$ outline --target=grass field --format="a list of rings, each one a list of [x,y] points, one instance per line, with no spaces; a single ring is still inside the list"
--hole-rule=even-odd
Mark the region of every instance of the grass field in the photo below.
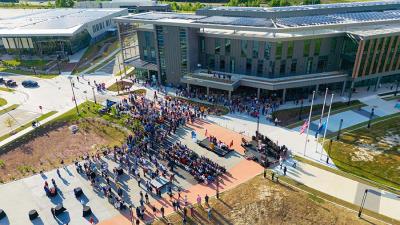
[[[379,118],[372,121],[372,125],[370,129],[366,128],[366,124],[364,123],[343,130],[340,141],[334,141],[329,152],[330,157],[338,168],[346,172],[352,173],[356,175],[400,190],[400,114],[393,115]],[[325,149],[329,149],[328,141],[325,145]]]
[[[0,107],[1,107],[7,104],[7,100],[3,98],[0,98]]]
[[[79,115],[78,115],[75,108],[38,127],[9,143],[1,147],[0,156],[0,160],[3,160],[5,167],[0,169],[0,181],[6,182],[37,173],[41,170],[47,170],[58,167],[62,158],[65,163],[70,163],[75,159],[86,153],[96,151],[101,147],[108,146],[120,145],[126,136],[133,127],[138,128],[135,120],[129,120],[127,115],[117,115],[112,112],[108,114],[100,114],[99,110],[103,106],[90,102],[86,102],[78,105]],[[72,125],[78,125],[79,131],[75,136],[68,128]],[[54,114],[54,111],[44,115],[38,119],[39,121]],[[0,141],[8,137],[13,134],[0,137]],[[20,149],[29,149],[28,153]],[[24,126],[24,128],[32,125],[29,123]]]
[[[119,48],[119,41],[118,39],[114,37],[110,37],[105,39],[90,46],[88,48],[82,57],[81,60],[77,66],[74,70],[72,74],[76,74],[81,72],[93,65],[97,63],[104,58],[108,56],[112,53],[117,49]],[[95,57],[99,52],[103,46],[108,43],[109,43],[109,45],[101,55],[101,57],[95,58]],[[98,68],[103,65],[100,65],[93,69],[98,69]],[[90,61],[90,64],[85,62]],[[91,72],[95,72],[93,71],[91,70]]]
[[[36,74],[32,71],[28,71],[19,69],[14,69],[2,67],[0,67],[0,72],[4,72],[18,74],[22,75],[31,76],[44,79],[51,79],[58,76],[58,74]]]
[[[14,89],[9,88],[5,87],[0,87],[0,91],[10,92],[14,92]]]
[[[23,60],[13,59],[11,60],[5,60],[1,61],[4,62],[2,63],[8,66],[12,66],[17,67],[17,66],[30,67],[34,67],[32,66],[39,67],[44,67],[50,61],[42,60]]]
[[[230,190],[221,193],[219,200],[214,197],[210,198],[210,206],[212,209],[212,215],[211,220],[208,220],[206,211],[208,207],[204,203],[200,206],[195,204],[195,213],[192,217],[189,210],[187,224],[225,224],[246,225],[283,224],[328,224],[326,225],[347,224],[357,225],[362,224],[384,224],[377,220],[370,218],[359,219],[356,212],[331,203],[335,199],[327,199],[311,189],[303,189],[305,186],[288,178],[281,177],[281,183],[272,182],[269,178],[265,179],[260,175]],[[182,212],[170,214],[166,219],[160,219],[154,222],[153,225],[174,224],[182,224]],[[353,208],[346,205],[346,207]]]
[[[393,96],[386,97],[382,98],[387,101],[396,100],[400,100],[400,93],[396,96],[393,95]]]
[[[107,88],[107,90],[115,92],[122,92],[123,90],[131,88],[133,85],[133,83],[124,81],[117,81]]]
[[[4,114],[11,111],[15,109],[19,106],[18,104],[14,104],[12,105],[0,110],[0,115]]]
[[[9,133],[2,136],[0,136],[0,141],[2,141],[6,139],[23,130],[31,126],[32,126],[32,121],[21,126]],[[51,111],[42,115],[36,119],[34,120],[39,122],[57,113],[57,111]]]
[[[146,93],[146,89],[138,89],[131,91],[127,92],[123,92],[118,95],[119,96],[132,94],[141,95],[145,95]]]
[[[300,111],[300,107],[296,108],[286,109],[276,111],[273,113],[273,117],[277,117],[281,121],[280,125],[285,126],[289,128],[293,128],[299,126],[300,126],[304,123],[303,119],[309,118],[308,117],[310,109],[310,106],[304,106],[301,115],[302,121],[298,119]],[[341,112],[358,108],[365,106],[366,105],[357,100],[350,101],[350,105],[347,105],[347,102],[337,102],[333,103],[331,111],[331,115],[333,115]],[[313,105],[312,120],[320,118],[321,113],[323,104]],[[325,108],[324,116],[327,116],[328,112],[328,105]]]

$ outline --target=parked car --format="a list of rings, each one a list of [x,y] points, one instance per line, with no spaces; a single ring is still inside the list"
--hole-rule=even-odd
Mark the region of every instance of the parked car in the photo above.
[[[31,80],[26,80],[22,82],[22,84],[25,88],[30,87],[36,87],[40,86],[38,84],[38,82]]]
[[[16,87],[17,85],[17,83],[13,80],[7,80],[5,84],[6,86],[11,87]]]

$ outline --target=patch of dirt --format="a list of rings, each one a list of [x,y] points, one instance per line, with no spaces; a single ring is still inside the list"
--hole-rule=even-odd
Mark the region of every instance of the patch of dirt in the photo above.
[[[196,212],[194,217],[188,217],[188,224],[219,224],[252,225],[279,224],[290,225],[294,224],[298,225],[303,224],[319,224],[326,225],[349,224],[355,225],[371,223],[376,224],[382,224],[375,220],[367,221],[358,219],[357,213],[335,205],[318,198],[319,197],[312,197],[308,194],[294,189],[290,187],[275,183],[265,179],[260,175],[236,187],[221,194],[220,199],[210,198],[210,205],[212,209],[212,216],[211,221],[207,219],[206,205],[194,207]],[[158,220],[153,223],[156,225],[167,224],[167,219],[172,224],[182,224],[182,213],[174,213],[165,220]]]
[[[21,178],[37,173],[42,170],[46,171],[58,167],[62,159],[68,164],[85,153],[90,153],[94,152],[99,148],[106,145],[111,146],[122,143],[125,136],[125,132],[117,128],[95,120],[86,120],[75,123],[79,129],[74,135],[69,128],[72,124],[66,124],[62,126],[58,126],[53,129],[35,137],[30,140],[25,141],[20,144],[14,144],[13,148],[4,153],[0,154],[0,160],[5,164],[0,167],[0,181],[5,182]]]

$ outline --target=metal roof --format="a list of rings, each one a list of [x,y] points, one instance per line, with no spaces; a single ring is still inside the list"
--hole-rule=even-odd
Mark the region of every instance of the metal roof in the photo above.
[[[215,11],[237,11],[258,12],[284,12],[299,11],[303,11],[321,9],[335,9],[339,8],[360,7],[389,5],[395,5],[400,4],[400,0],[393,0],[391,1],[384,1],[362,2],[341,3],[325,4],[303,5],[296,6],[274,7],[226,7],[224,6],[207,8],[206,10]]]
[[[216,28],[249,31],[289,32],[293,31],[331,29],[333,31],[339,29],[347,29],[351,27],[370,26],[381,24],[395,24],[400,22],[400,10],[390,10],[386,11],[358,12],[341,13],[309,16],[278,18],[274,19],[256,18],[242,17],[220,16],[203,16],[191,14],[182,14],[166,12],[150,12],[120,17],[116,18],[117,21],[126,22],[134,22],[148,24],[170,25],[175,26],[182,26],[202,28]]]
[[[299,17],[277,18],[275,21],[278,26],[283,27],[292,27],[311,26],[316,25],[339,24],[346,24],[368,22],[386,21],[395,20],[400,20],[400,10],[387,10],[389,11],[375,12],[368,12],[346,13],[331,14],[325,15],[307,16]]]
[[[0,9],[0,36],[25,35],[42,35],[57,36],[72,35],[86,24],[110,15],[119,16],[127,14],[126,9],[84,9],[70,8],[68,9]]]

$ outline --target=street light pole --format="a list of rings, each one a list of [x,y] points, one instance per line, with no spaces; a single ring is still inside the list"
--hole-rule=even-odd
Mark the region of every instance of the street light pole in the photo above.
[[[219,198],[219,175],[217,175],[216,179],[217,183],[216,188],[216,196],[218,200]]]
[[[73,86],[72,81],[72,77],[70,76],[69,78],[72,92],[73,94],[73,99],[75,103],[77,114],[79,114],[79,111],[75,95]]]
[[[340,120],[339,128],[337,136],[337,138],[335,139],[339,140],[340,138],[341,128],[342,130],[343,119]]]
[[[329,144],[328,155],[327,156],[326,163],[329,164],[329,159],[332,145],[333,140],[331,139]]]
[[[97,102],[95,94],[94,87],[92,87],[92,91],[95,104],[97,104]]]
[[[257,129],[256,136],[258,142],[259,130],[259,124],[260,120],[260,116],[258,113],[257,118]]]
[[[374,115],[374,108],[372,108],[370,116],[368,123],[367,128],[370,128],[371,124],[371,121]]]
[[[119,95],[119,87],[117,78],[116,77],[116,81],[117,91]]]

